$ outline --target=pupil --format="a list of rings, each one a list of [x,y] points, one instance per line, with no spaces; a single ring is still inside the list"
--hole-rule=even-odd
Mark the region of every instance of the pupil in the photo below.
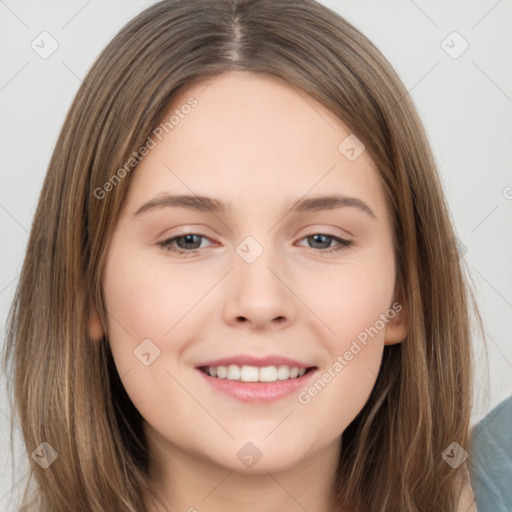
[[[194,237],[197,237],[197,235],[189,234],[185,235],[184,234],[181,238],[182,244],[179,244],[179,241],[178,244],[181,245],[185,244],[185,248],[189,248],[191,247],[187,247],[191,244],[198,243],[196,242],[198,241],[194,242]]]
[[[324,244],[327,243],[327,245],[329,245],[329,241],[328,240],[326,241],[325,239],[329,237],[327,235],[317,234],[318,235],[313,235],[312,239],[313,237],[314,242],[322,243],[321,237],[322,238],[324,238]]]

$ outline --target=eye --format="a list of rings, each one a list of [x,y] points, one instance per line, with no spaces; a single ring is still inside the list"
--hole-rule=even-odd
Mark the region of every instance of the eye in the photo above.
[[[164,250],[180,254],[195,255],[201,248],[201,243],[202,239],[211,240],[204,235],[193,233],[187,233],[174,237],[170,238],[159,243]],[[321,233],[316,233],[300,239],[306,240],[314,245],[319,244],[323,247],[311,247],[318,249],[322,253],[329,253],[341,251],[350,247],[354,242],[332,235]],[[337,242],[338,245],[331,247],[333,241]]]
[[[303,238],[302,240],[306,240],[310,243],[330,246],[331,242],[334,241],[338,242],[338,245],[333,247],[328,248],[324,247],[320,247],[321,253],[329,253],[341,251],[346,249],[350,247],[353,243],[352,241],[339,237],[332,235],[321,233],[316,233]]]
[[[164,250],[175,252],[181,254],[193,254],[197,253],[201,245],[201,240],[197,239],[209,239],[206,236],[194,233],[188,233],[171,238],[157,244],[165,249]],[[175,241],[178,247],[174,246]]]

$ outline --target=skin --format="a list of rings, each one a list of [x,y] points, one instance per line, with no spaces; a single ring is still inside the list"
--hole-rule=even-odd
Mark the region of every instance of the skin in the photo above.
[[[170,106],[169,114],[193,96],[199,103],[138,165],[109,248],[103,280],[104,296],[109,318],[108,337],[118,372],[131,399],[144,418],[150,454],[150,476],[166,498],[168,510],[327,511],[343,431],[364,406],[375,383],[385,346],[403,341],[407,333],[407,313],[396,278],[391,217],[375,165],[366,151],[351,162],[337,148],[351,131],[316,101],[277,80],[245,72],[228,72],[217,77],[207,86],[202,82],[181,91]],[[329,369],[364,329],[372,326],[397,300],[403,307],[308,404],[300,404],[295,393],[270,403],[245,403],[211,388],[194,367],[200,362],[240,354],[261,355],[280,354],[318,366],[318,376]],[[200,212],[165,207],[134,215],[141,205],[162,193],[210,195],[234,205],[231,213]],[[289,212],[289,201],[335,193],[360,199],[372,210],[375,216],[353,206],[302,213]],[[198,253],[188,256],[166,251],[159,243],[187,232],[205,236],[195,240]],[[134,356],[134,349],[148,337],[160,349],[160,355],[147,367]],[[261,256],[248,264],[235,250],[250,235],[264,248]],[[236,454],[249,441],[263,454],[252,468],[245,467]],[[326,234],[351,240],[353,245],[329,254],[324,251],[339,246],[335,239],[311,240],[313,234]],[[90,323],[91,336],[100,338],[103,331],[95,312]]]

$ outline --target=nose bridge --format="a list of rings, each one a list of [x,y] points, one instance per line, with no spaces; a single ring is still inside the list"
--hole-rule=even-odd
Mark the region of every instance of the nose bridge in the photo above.
[[[230,322],[242,320],[246,320],[260,327],[276,319],[282,322],[284,318],[290,320],[292,312],[292,303],[289,291],[284,283],[286,279],[283,267],[278,256],[279,252],[274,246],[273,237],[269,234],[263,235],[248,235],[235,247],[236,255],[233,272],[229,284],[226,297],[225,308],[226,320]]]
[[[274,245],[274,241],[272,236],[268,234],[263,235],[259,234],[255,236],[251,235],[246,236],[238,245],[235,249],[237,256],[235,260],[235,268],[236,280],[238,284],[245,285],[262,289],[261,292],[270,287],[274,287],[280,282],[275,275],[281,267],[277,257],[279,252]]]

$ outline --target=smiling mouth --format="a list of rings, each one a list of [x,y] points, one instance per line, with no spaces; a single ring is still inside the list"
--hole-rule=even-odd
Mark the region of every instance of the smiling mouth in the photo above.
[[[218,379],[224,379],[239,382],[256,382],[269,383],[297,379],[316,369],[316,367],[300,368],[295,366],[281,365],[277,366],[273,365],[262,367],[247,365],[240,366],[233,364],[225,366],[202,366],[198,369],[210,377]]]

